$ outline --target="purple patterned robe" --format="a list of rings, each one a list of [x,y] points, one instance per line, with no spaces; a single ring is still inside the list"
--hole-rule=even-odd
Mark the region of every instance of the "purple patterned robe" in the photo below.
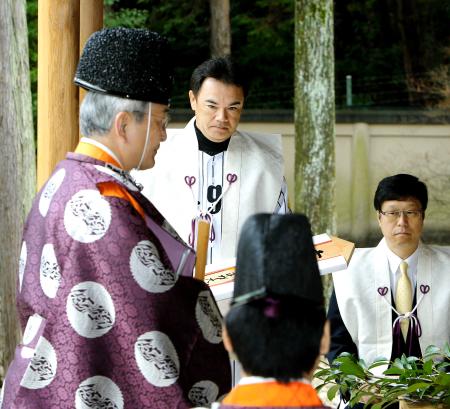
[[[163,218],[123,173],[118,173],[105,163],[81,154],[69,153],[66,159],[60,163],[47,183],[36,197],[26,223],[20,259],[17,299],[24,338],[9,369],[0,401],[2,409],[88,409],[186,408],[208,404],[229,391],[231,381],[229,360],[221,340],[221,317],[209,288],[202,282],[175,272],[181,268],[172,256],[172,247],[187,249],[161,229]],[[128,201],[117,197],[101,196],[96,184],[111,181],[121,183],[141,206],[150,219],[145,222]],[[192,267],[193,261],[191,256],[185,268]]]

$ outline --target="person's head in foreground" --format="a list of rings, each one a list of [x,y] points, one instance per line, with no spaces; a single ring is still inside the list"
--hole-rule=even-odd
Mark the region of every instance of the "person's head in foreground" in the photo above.
[[[241,67],[228,56],[226,57],[218,57],[207,60],[195,69],[191,77],[189,97],[192,110],[195,111],[195,123],[197,127],[208,140],[215,142],[222,142],[230,138],[237,128],[243,108],[245,98],[247,91],[247,83],[245,75]]]
[[[246,375],[274,378],[283,382],[305,378],[310,379],[318,361],[319,355],[326,353],[329,347],[329,328],[326,318],[322,284],[312,240],[309,222],[305,216],[298,214],[277,215],[273,214],[259,214],[249,218],[243,227],[238,246],[236,272],[234,292],[230,310],[225,318],[224,342],[227,349],[235,354],[240,362]]]
[[[378,222],[389,249],[400,257],[404,259],[410,256],[418,247],[422,232],[424,219],[428,201],[427,186],[416,177],[408,174],[397,174],[397,175],[386,177],[380,181],[375,193],[374,200],[374,206],[378,214]]]
[[[110,149],[124,170],[137,169],[147,169],[154,166],[156,153],[160,143],[166,139],[167,113],[172,82],[170,53],[167,41],[157,33],[144,29],[119,28],[99,30],[88,39],[80,59],[74,81],[78,85],[88,90],[80,108],[80,127],[82,135],[101,143]]]

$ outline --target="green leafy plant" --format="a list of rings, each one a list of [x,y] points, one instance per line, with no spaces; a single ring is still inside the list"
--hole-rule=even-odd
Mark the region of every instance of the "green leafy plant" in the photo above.
[[[392,362],[385,359],[379,359],[368,366],[365,362],[348,353],[343,353],[329,365],[324,361],[314,376],[323,382],[317,386],[318,391],[327,385],[328,389],[327,396],[331,401],[339,393],[348,399],[350,406],[363,402],[375,409],[388,407],[399,400],[403,400],[410,404],[429,404],[434,405],[438,408],[450,408],[450,348],[448,343],[442,350],[434,346],[428,346],[422,358],[402,356]],[[380,376],[376,374],[376,369],[383,366],[389,366]]]

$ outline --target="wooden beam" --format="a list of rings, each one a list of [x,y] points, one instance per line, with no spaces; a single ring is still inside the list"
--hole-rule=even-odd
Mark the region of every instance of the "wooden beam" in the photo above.
[[[78,90],[73,81],[79,54],[79,42],[80,0],[40,0],[38,4],[38,124],[38,146],[37,183],[38,189],[43,185],[50,175],[58,161],[65,157],[66,152],[74,149],[79,139],[78,122]]]
[[[99,30],[103,28],[103,0],[80,0],[80,56],[82,51],[87,40],[92,33]],[[79,100],[81,104],[81,102],[86,92],[86,91],[80,88],[80,96]]]

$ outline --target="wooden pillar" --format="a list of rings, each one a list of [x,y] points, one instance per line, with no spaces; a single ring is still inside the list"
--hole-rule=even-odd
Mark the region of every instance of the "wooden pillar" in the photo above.
[[[80,55],[82,51],[87,40],[92,33],[99,30],[103,27],[103,0],[80,0],[80,38],[79,36],[80,44]],[[80,88],[80,96],[79,100],[81,104],[81,102],[86,92],[86,91]]]
[[[64,158],[67,151],[73,150],[79,140],[78,121],[78,90],[73,81],[79,54],[80,0],[40,0],[38,4],[38,125],[38,144],[37,185],[38,189],[43,185],[53,170],[57,162]]]

